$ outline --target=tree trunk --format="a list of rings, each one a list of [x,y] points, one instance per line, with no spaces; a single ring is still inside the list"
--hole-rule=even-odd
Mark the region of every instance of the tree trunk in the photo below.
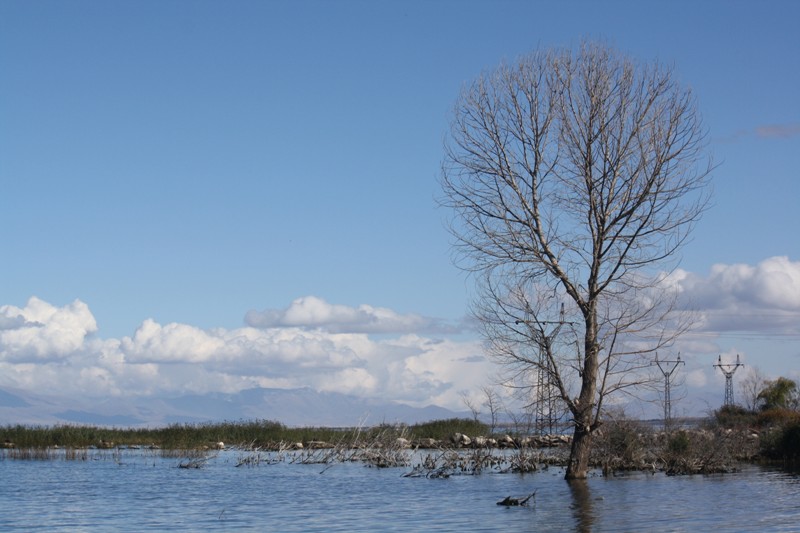
[[[566,476],[566,480],[587,478],[592,436],[594,409],[594,402],[597,385],[598,372],[597,317],[596,301],[589,301],[585,313],[585,331],[584,340],[585,354],[583,363],[582,384],[580,394],[574,405],[573,412],[575,419],[575,426],[571,451]],[[591,288],[595,287],[594,277],[588,282]]]
[[[589,420],[577,420],[575,426],[571,451],[567,469],[565,479],[569,480],[574,479],[586,479],[588,474],[589,461],[591,449],[591,436]]]

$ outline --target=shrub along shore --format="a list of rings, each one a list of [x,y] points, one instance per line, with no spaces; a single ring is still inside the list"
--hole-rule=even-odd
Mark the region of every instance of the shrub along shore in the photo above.
[[[494,431],[479,421],[455,418],[412,425],[382,425],[364,428],[287,427],[278,422],[262,420],[195,424],[175,424],[158,428],[110,428],[74,425],[40,426],[0,426],[0,459],[87,459],[87,450],[151,448],[166,457],[190,458],[182,467],[200,467],[208,456],[223,448],[234,448],[242,452],[237,466],[280,460],[304,463],[330,463],[338,461],[361,461],[371,466],[414,466],[409,475],[442,476],[457,474],[475,474],[490,469],[503,472],[530,472],[552,465],[566,465],[571,439],[568,435],[533,435],[518,427],[501,432]],[[604,422],[594,441],[591,464],[606,475],[622,471],[661,471],[671,475],[733,471],[743,462],[770,462],[796,467],[800,458],[800,416],[795,410],[756,414],[732,406],[714,412],[714,417],[694,428],[659,431],[649,424],[619,416]],[[413,465],[410,451],[428,451]]]

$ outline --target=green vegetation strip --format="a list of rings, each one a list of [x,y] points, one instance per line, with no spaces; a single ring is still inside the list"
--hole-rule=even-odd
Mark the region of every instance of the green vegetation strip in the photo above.
[[[446,439],[456,433],[471,435],[486,435],[489,429],[482,423],[466,419],[447,419],[409,426],[381,426],[366,428],[287,427],[279,422],[263,420],[192,424],[175,424],[158,428],[114,428],[74,425],[39,426],[11,425],[0,427],[0,442],[7,447],[38,449],[56,447],[66,448],[134,446],[152,446],[164,449],[185,450],[216,446],[219,441],[229,445],[266,449],[275,448],[287,443],[327,442],[335,444],[346,444],[372,440],[377,434],[385,434],[388,430],[396,432],[398,437]]]

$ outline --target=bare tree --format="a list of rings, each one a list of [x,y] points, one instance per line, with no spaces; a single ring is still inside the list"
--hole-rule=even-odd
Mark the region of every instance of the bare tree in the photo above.
[[[454,211],[451,229],[456,239],[456,264],[474,274],[478,288],[473,311],[482,324],[489,351],[507,369],[518,385],[536,388],[531,376],[543,373],[574,421],[574,437],[566,478],[586,478],[592,433],[599,427],[604,403],[610,394],[628,391],[647,376],[652,351],[669,346],[685,325],[668,320],[674,308],[664,279],[674,256],[708,203],[707,182],[710,166],[704,165],[704,133],[691,93],[677,84],[670,69],[657,64],[638,64],[605,45],[585,43],[575,52],[564,50],[539,51],[479,77],[464,89],[456,104],[443,165],[443,204]],[[549,338],[550,324],[568,323],[555,338]]]
[[[481,413],[479,407],[470,397],[466,391],[460,393],[461,398],[464,405],[468,408],[472,415],[475,422],[479,422],[480,415]]]
[[[740,390],[741,394],[744,398],[745,407],[751,411],[755,411],[759,404],[759,396],[768,381],[762,371],[756,366],[752,366],[746,370],[746,374],[740,382]]]
[[[499,420],[498,420],[500,413],[503,408],[503,403],[501,398],[497,392],[491,387],[485,386],[481,388],[484,395],[484,400],[483,405],[488,409],[490,417],[490,434],[494,434],[497,428]]]

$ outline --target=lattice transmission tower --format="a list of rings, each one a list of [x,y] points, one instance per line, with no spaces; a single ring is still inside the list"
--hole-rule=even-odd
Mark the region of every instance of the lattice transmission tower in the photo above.
[[[718,363],[713,365],[721,370],[725,376],[726,380],[725,389],[725,395],[724,406],[730,406],[734,405],[733,378],[734,374],[739,367],[745,365],[740,362],[739,354],[737,354],[736,363],[731,363],[723,364],[721,358],[721,353],[718,360]]]
[[[671,424],[671,377],[679,365],[684,364],[680,357],[680,353],[675,360],[658,360],[658,354],[656,353],[655,363],[659,368],[664,376],[664,430],[668,431]]]
[[[558,405],[561,399],[554,381],[555,370],[551,358],[554,342],[564,324],[573,324],[565,321],[565,313],[564,306],[562,302],[558,321],[516,321],[517,324],[525,323],[529,326],[529,330],[538,347],[538,352],[536,374],[536,397],[534,403],[534,428],[537,434],[553,434],[556,430],[561,416]],[[546,332],[546,326],[555,326],[550,333]]]

